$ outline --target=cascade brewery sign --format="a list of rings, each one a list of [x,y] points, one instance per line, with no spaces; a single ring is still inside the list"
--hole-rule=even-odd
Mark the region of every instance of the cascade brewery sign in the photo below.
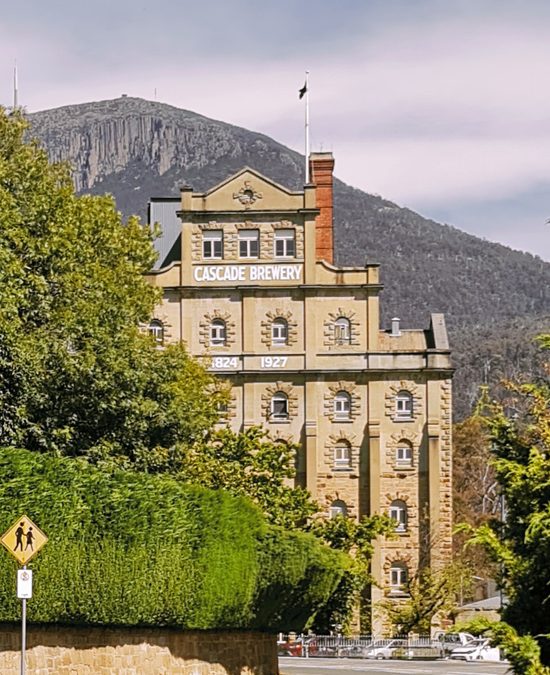
[[[266,265],[218,265],[198,266],[194,267],[193,274],[195,281],[200,282],[218,282],[229,281],[233,282],[274,281],[301,281],[301,275],[302,265],[297,264],[291,265]]]

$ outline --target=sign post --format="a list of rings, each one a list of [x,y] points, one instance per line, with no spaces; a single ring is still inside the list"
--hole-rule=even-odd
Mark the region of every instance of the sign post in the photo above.
[[[2,544],[23,567],[18,570],[17,581],[17,595],[22,601],[21,656],[21,675],[25,675],[26,627],[26,601],[32,597],[32,571],[27,569],[27,564],[41,549],[48,541],[47,536],[24,514],[3,534],[0,540]]]

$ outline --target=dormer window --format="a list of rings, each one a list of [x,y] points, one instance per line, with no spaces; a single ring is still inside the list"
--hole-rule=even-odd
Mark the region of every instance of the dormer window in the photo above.
[[[203,250],[203,258],[208,259],[221,259],[223,255],[223,230],[206,230],[202,232]]]

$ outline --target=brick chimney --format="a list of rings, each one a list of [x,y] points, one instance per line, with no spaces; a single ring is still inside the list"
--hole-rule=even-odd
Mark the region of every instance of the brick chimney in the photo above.
[[[333,171],[335,162],[331,152],[320,152],[318,153],[311,153],[309,158],[311,183],[315,184],[316,192],[316,206],[321,212],[316,218],[316,259],[333,263],[334,254],[333,233]]]

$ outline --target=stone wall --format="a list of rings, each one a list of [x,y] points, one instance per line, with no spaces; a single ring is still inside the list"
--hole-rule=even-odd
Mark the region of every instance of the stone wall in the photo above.
[[[26,661],[28,675],[166,675],[171,674],[202,675],[238,675],[242,674],[261,675],[276,675],[278,671],[275,636],[249,632],[224,632],[179,631],[174,629],[77,627],[63,626],[28,626]],[[0,674],[5,675],[20,674],[20,625],[4,624],[0,628]]]

